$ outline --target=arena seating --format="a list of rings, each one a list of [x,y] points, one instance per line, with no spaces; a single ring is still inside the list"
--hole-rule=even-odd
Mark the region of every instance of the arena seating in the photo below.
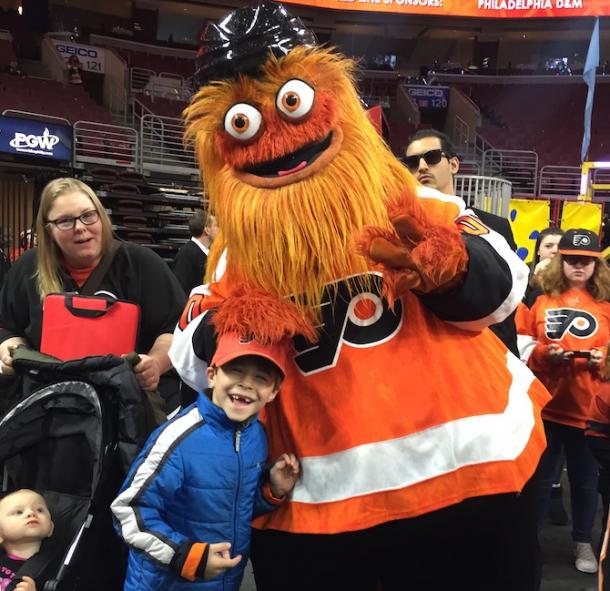
[[[113,123],[109,113],[95,103],[82,86],[71,85],[65,86],[61,82],[39,78],[13,76],[8,74],[0,74],[0,112],[9,109],[17,109],[24,111],[62,117],[73,123],[79,120],[94,121],[109,124]]]
[[[540,166],[548,164],[561,165],[579,165],[583,130],[583,115],[587,89],[584,83],[576,84],[545,84],[461,85],[460,90],[472,98],[480,108],[483,115],[483,125],[478,133],[497,149],[535,150],[538,154]],[[607,159],[610,155],[610,121],[604,113],[604,107],[610,100],[610,84],[597,84],[592,121],[592,133],[590,151],[591,159]]]
[[[5,39],[0,39],[0,71],[4,71],[7,70],[10,63],[17,60],[13,49],[12,44],[9,40]]]
[[[162,72],[177,74],[187,78],[191,77],[194,73],[194,51],[192,59],[181,58],[170,55],[163,55],[141,51],[113,48],[126,62],[129,67],[134,67],[152,70],[158,74]]]

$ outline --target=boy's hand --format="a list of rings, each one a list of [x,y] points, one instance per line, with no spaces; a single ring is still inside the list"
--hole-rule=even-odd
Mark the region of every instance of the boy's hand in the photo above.
[[[592,353],[587,364],[591,367],[600,367],[604,359],[603,351],[599,349],[593,348],[590,353]]]
[[[270,480],[269,484],[272,493],[275,498],[282,498],[292,491],[300,473],[300,462],[294,454],[283,453],[275,462],[270,471]]]
[[[572,353],[566,351],[558,345],[553,343],[548,345],[547,349],[550,361],[555,364],[560,364],[570,360]]]
[[[20,581],[15,587],[15,591],[36,591],[36,587],[35,583],[33,579],[27,576],[23,576]]]
[[[241,560],[242,556],[238,555],[231,559],[229,551],[232,544],[226,542],[220,543],[210,544],[207,565],[206,564],[204,579],[210,579],[215,577],[229,569],[235,567]]]

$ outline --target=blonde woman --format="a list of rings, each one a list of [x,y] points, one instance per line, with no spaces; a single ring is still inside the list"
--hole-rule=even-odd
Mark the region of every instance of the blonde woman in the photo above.
[[[47,294],[55,292],[78,292],[111,248],[113,239],[111,221],[94,191],[83,182],[70,178],[60,178],[49,182],[42,192],[36,223],[38,247],[25,252],[11,268],[0,296],[0,371],[4,374],[12,374],[11,349],[19,345],[39,349],[41,340],[42,302]],[[138,341],[136,347],[141,359],[134,369],[141,385],[147,390],[157,389],[162,375],[170,369],[171,365],[167,352],[171,343],[172,334],[185,302],[185,295],[165,263],[153,252],[141,246],[124,242],[118,248],[95,293],[133,302],[140,306],[141,312]],[[169,407],[175,407],[179,396],[177,380],[168,384],[165,394]]]
[[[585,441],[585,430],[592,398],[601,386],[601,367],[610,337],[610,270],[601,256],[597,234],[584,229],[566,231],[559,243],[559,253],[553,257],[547,268],[538,275],[538,283],[543,292],[527,313],[518,316],[518,330],[520,335],[528,335],[536,342],[527,364],[546,386],[553,397],[542,412],[547,440],[547,448],[540,461],[538,472],[541,484],[540,490],[539,521],[543,522],[547,514],[550,494],[564,450],[571,495],[575,565],[578,571],[592,573],[597,571],[597,561],[591,545],[591,532],[597,505],[597,464]]]

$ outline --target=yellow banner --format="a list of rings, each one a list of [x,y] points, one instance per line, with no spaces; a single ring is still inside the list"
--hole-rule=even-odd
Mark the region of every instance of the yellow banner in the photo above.
[[[583,202],[564,202],[561,223],[561,228],[565,230],[576,228],[583,228],[593,231],[599,235],[602,221],[602,205],[597,203]]]
[[[545,229],[549,226],[550,214],[550,206],[548,201],[540,200],[511,199],[509,210],[509,219],[517,247],[517,253],[523,261],[529,262],[533,259],[536,240],[541,230]]]
[[[456,16],[483,18],[532,18],[600,16],[610,15],[610,0],[281,0],[285,3],[291,3],[329,9],[414,14]]]

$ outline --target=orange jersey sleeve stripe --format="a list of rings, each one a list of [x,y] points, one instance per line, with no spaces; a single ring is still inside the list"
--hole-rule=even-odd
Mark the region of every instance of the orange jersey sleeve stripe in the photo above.
[[[196,577],[196,572],[205,553],[207,547],[207,543],[195,543],[191,548],[182,568],[180,575],[190,581],[194,581]]]

